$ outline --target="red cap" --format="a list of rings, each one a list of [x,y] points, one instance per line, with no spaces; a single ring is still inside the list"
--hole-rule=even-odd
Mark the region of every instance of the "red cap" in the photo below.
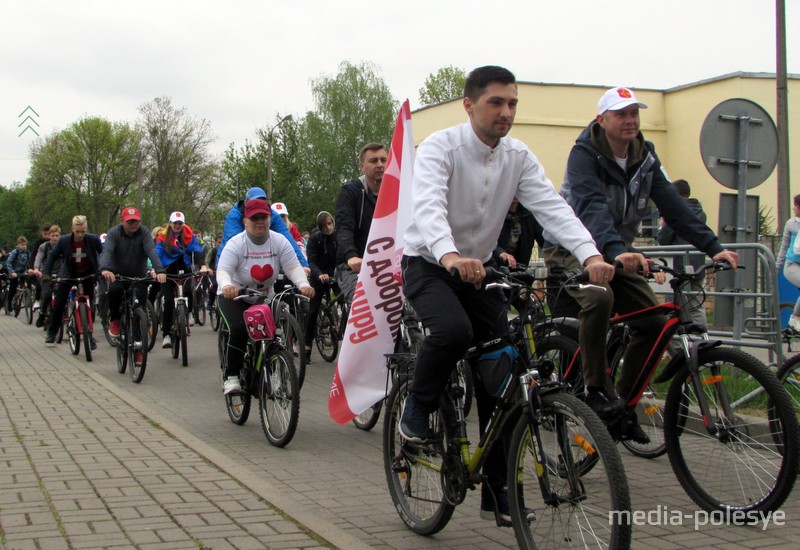
[[[121,216],[123,221],[136,220],[141,220],[141,216],[139,210],[133,207],[124,207]]]
[[[255,215],[262,214],[270,215],[271,213],[270,206],[267,200],[261,199],[254,199],[245,202],[245,206],[244,215],[245,218],[251,218]]]

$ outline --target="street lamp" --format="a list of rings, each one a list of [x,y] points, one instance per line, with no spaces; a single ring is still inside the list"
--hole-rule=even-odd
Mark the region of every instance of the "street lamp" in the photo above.
[[[293,117],[290,113],[282,118],[279,122],[270,129],[268,133],[267,167],[267,194],[269,201],[273,200],[272,194],[273,174],[273,147],[274,131],[282,124],[287,121],[291,121]]]

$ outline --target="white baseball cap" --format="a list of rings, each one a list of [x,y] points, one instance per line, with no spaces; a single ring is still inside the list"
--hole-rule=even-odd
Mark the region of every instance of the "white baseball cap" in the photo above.
[[[598,114],[602,114],[609,110],[620,110],[630,105],[637,104],[641,109],[646,109],[647,105],[638,101],[634,93],[630,88],[622,87],[615,87],[605,92],[598,103]]]
[[[277,202],[279,203],[274,203],[272,207],[278,214],[283,216],[284,215],[288,216],[289,215],[288,210],[285,204],[283,203]]]
[[[185,218],[182,212],[180,212],[176,211],[171,214],[169,220],[170,223],[176,222],[180,222],[185,223]]]

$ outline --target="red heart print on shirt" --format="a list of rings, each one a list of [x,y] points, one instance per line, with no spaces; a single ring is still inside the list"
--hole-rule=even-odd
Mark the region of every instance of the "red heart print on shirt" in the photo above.
[[[257,265],[253,265],[250,270],[250,274],[253,280],[257,281],[261,283],[265,282],[273,275],[274,271],[272,265],[266,264],[262,266]]]

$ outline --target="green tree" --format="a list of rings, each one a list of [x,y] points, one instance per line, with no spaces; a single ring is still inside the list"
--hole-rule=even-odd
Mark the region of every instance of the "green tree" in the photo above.
[[[431,105],[463,96],[464,86],[466,78],[466,73],[464,69],[451,66],[446,66],[433,73],[429,74],[425,81],[424,86],[419,89],[419,100],[422,106],[426,106]]]
[[[213,159],[208,147],[215,141],[209,121],[191,117],[185,108],[176,108],[169,97],[158,97],[139,108],[140,116],[138,123],[144,141],[145,159],[143,185],[137,190],[134,203],[141,205],[143,220],[150,225],[165,223],[170,212],[176,210],[184,212],[192,227],[196,229],[210,227],[216,224],[216,209],[225,193],[225,189],[219,185],[223,178],[219,167]]]
[[[0,212],[6,213],[0,217],[0,246],[5,246],[11,249],[15,246],[17,237],[25,236],[32,242],[39,234],[38,223],[50,220],[39,220],[38,214],[34,213],[33,205],[28,188],[22,186],[19,182],[15,182],[11,187],[0,186]]]
[[[297,184],[299,190],[308,195],[308,205],[303,212],[309,215],[308,224],[312,223],[311,215],[323,209],[331,210],[342,182],[358,176],[359,172],[358,154],[362,146],[369,142],[379,142],[389,146],[399,105],[392,95],[386,83],[379,75],[375,65],[365,62],[357,66],[346,61],[340,64],[338,73],[332,77],[321,77],[312,81],[312,92],[315,103],[315,110],[307,113],[298,128],[300,148],[298,152],[303,164],[302,174]],[[281,148],[293,146],[291,141],[282,141]]]
[[[34,218],[38,221],[48,221],[60,224],[64,228],[69,228],[73,215],[82,214],[88,217],[91,230],[99,233],[117,223],[121,202],[140,182],[143,156],[141,134],[127,123],[113,123],[101,117],[87,117],[74,123],[67,129],[57,132],[33,143],[30,150],[31,166],[28,182],[30,200],[35,205]]]

